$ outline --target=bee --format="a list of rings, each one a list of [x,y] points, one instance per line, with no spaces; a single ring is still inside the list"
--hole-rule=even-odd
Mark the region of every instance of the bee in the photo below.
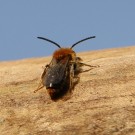
[[[71,91],[78,82],[79,80],[78,74],[82,72],[81,67],[83,66],[96,67],[94,66],[88,65],[81,62],[82,59],[81,58],[76,56],[76,54],[73,50],[73,46],[74,47],[78,44],[89,39],[95,38],[95,36],[91,36],[93,37],[88,37],[79,41],[75,43],[69,48],[63,48],[57,43],[49,39],[42,37],[38,37],[36,38],[42,39],[51,43],[57,46],[59,49],[54,52],[53,55],[52,59],[50,63],[46,65],[41,77],[41,81],[38,87],[34,92],[35,92],[41,89],[45,86],[47,91],[49,94],[52,100],[56,100],[62,97],[69,91]]]

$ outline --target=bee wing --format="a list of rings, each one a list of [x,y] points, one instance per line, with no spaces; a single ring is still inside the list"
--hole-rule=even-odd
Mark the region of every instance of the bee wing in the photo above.
[[[61,85],[65,79],[66,77],[66,73],[68,66],[69,61],[69,57],[66,57],[63,61],[63,59],[56,63],[55,64],[51,64],[51,65],[46,72],[46,75],[44,77],[46,78],[42,79],[45,81],[43,82],[46,87],[46,88],[53,87],[55,88]],[[53,63],[53,61],[51,62]]]

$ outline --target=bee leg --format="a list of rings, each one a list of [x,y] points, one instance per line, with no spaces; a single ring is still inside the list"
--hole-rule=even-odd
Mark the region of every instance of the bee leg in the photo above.
[[[33,93],[35,93],[44,87],[43,83],[42,85],[42,80],[39,82],[39,85],[37,89],[33,91],[35,92]],[[48,64],[44,67],[44,71],[41,77],[41,79],[43,79],[43,77],[45,76],[46,72],[46,69],[50,66]]]
[[[83,71],[80,72],[87,72],[95,68],[100,67],[99,65],[96,66],[90,65],[83,63],[79,62],[78,64],[81,66],[86,66],[91,67],[90,69]]]
[[[99,67],[99,65],[95,66],[83,63],[79,62],[80,65],[83,66],[96,67],[94,68]]]
[[[73,87],[73,83],[74,71],[74,66],[72,64],[70,71],[70,93],[72,88]]]
[[[76,69],[77,68],[75,64],[77,64],[73,62],[71,66],[70,73],[70,92],[72,92],[72,91],[77,83],[78,83],[80,78],[77,76]]]
[[[41,81],[40,82],[38,87],[35,91],[34,89],[34,93],[35,93],[44,87]]]

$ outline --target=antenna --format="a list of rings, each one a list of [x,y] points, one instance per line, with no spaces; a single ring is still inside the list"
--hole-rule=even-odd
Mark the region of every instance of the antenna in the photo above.
[[[75,43],[71,46],[71,49],[78,44],[86,40],[87,40],[97,37],[95,36],[91,36],[93,37],[88,37],[79,41]]]
[[[55,42],[49,39],[42,37],[36,37],[43,40],[45,40],[52,43],[58,47],[61,48],[61,46]]]

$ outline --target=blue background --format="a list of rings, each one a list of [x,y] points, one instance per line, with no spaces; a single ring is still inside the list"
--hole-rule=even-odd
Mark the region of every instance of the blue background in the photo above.
[[[58,43],[62,46],[67,47],[80,40],[89,36],[95,35],[97,37],[95,39],[89,40],[82,43],[73,49],[77,52],[109,48],[120,47],[135,45],[135,0],[19,0],[1,0],[0,3],[0,61],[9,60],[13,60],[26,58],[37,57],[41,57],[51,55],[57,47],[45,41],[37,39],[36,37],[40,36],[48,38]]]

